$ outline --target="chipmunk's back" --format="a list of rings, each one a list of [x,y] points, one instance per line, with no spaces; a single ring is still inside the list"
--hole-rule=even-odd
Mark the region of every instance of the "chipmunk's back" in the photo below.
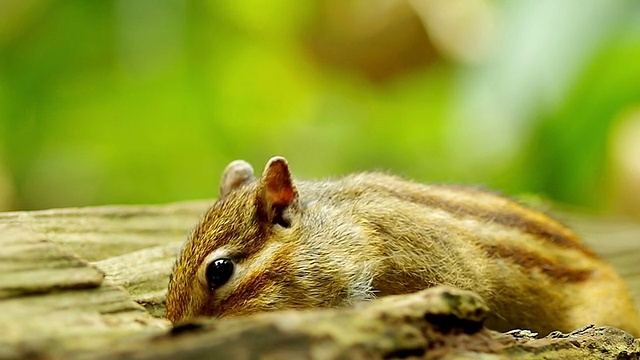
[[[447,284],[478,292],[488,303],[493,313],[487,326],[499,330],[526,328],[545,333],[555,330],[569,331],[589,323],[617,326],[639,336],[639,320],[626,286],[612,268],[600,259],[567,228],[553,219],[493,193],[466,187],[418,184],[383,174],[358,174],[327,181],[293,181],[284,158],[275,158],[270,161],[260,179],[254,179],[252,169],[245,163],[231,163],[223,176],[220,199],[193,233],[176,264],[167,299],[168,317],[173,321],[196,315],[221,316],[292,307],[339,306],[379,296],[412,292],[438,284]]]

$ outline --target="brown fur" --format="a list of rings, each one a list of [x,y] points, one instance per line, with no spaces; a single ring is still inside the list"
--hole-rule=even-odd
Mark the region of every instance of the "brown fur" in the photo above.
[[[539,254],[516,248],[503,246],[499,245],[487,245],[483,247],[490,258],[499,259],[507,259],[516,266],[521,267],[521,271],[532,273],[538,272],[544,274],[550,281],[556,281],[561,283],[566,282],[582,282],[588,280],[593,270],[585,269],[576,269],[553,261]]]
[[[446,284],[477,292],[486,300],[493,312],[486,325],[497,330],[527,328],[544,333],[554,330],[569,331],[590,323],[616,326],[640,336],[640,322],[626,286],[612,268],[601,260],[566,227],[544,215],[521,206],[501,196],[474,188],[417,184],[392,176],[376,173],[357,174],[334,180],[320,181],[293,181],[285,159],[275,158],[270,161],[259,179],[252,179],[253,170],[245,162],[234,162],[225,170],[220,198],[193,232],[176,263],[167,294],[167,317],[174,322],[196,316],[234,316],[275,309],[343,306],[384,295],[408,293],[439,284]],[[237,266],[229,281],[214,291],[209,290],[202,274],[208,263],[220,257],[231,258]]]

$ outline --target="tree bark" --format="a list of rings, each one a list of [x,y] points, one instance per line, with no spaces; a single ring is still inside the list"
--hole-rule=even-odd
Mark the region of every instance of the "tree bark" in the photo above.
[[[176,255],[192,228],[212,201],[200,201],[156,206],[116,206],[24,212],[0,213],[0,335],[0,358],[141,358],[206,357],[243,359],[254,358],[329,359],[357,358],[390,359],[408,358],[487,359],[517,358],[522,359],[562,358],[640,358],[639,342],[623,331],[611,328],[587,328],[568,334],[553,333],[541,340],[523,331],[501,334],[482,328],[485,305],[475,294],[447,288],[433,288],[414,294],[380,299],[356,308],[277,312],[239,319],[199,321],[174,328],[164,319],[164,298],[168,280]],[[561,218],[580,233],[586,242],[615,266],[629,284],[637,303],[640,298],[640,273],[636,270],[640,259],[640,226],[625,221],[597,219],[561,214]]]

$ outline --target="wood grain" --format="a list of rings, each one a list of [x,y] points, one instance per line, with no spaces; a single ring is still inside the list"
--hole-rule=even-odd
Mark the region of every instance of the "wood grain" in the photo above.
[[[64,251],[54,244],[38,234],[26,231],[16,226],[2,225],[0,231],[3,235],[0,240],[0,299],[36,294],[48,293],[57,290],[94,288],[100,286],[105,276],[101,271],[82,260]]]
[[[190,231],[212,202],[208,200],[155,206],[115,206],[23,212],[0,213],[0,334],[0,358],[21,358],[26,356],[64,358],[70,354],[86,357],[99,353],[106,358],[125,357],[146,358],[159,352],[143,350],[156,343],[155,337],[170,327],[161,317],[164,313],[164,298],[169,275],[177,254]],[[587,217],[565,212],[558,215],[562,221],[576,230],[595,251],[613,264],[629,284],[636,301],[640,306],[640,225],[631,221]],[[256,341],[255,346],[268,346],[257,339],[267,339],[272,325],[262,324],[262,328],[228,343],[242,345],[243,341]],[[308,336],[301,332],[272,335],[276,343],[311,344]],[[335,317],[329,313],[314,320],[316,326]],[[130,345],[116,356],[116,345],[123,342]],[[615,333],[617,343],[630,345],[625,337]],[[162,339],[171,349],[175,338]],[[206,353],[207,345],[203,343],[196,347]],[[205,331],[213,332],[217,324]],[[233,355],[238,350],[227,348]],[[220,340],[221,334],[211,335]]]
[[[51,354],[71,348],[94,348],[111,340],[152,330],[160,331],[168,327],[168,322],[153,317],[141,306],[133,301],[126,290],[104,281],[104,273],[94,266],[68,252],[47,239],[43,235],[16,225],[0,225],[0,335],[0,358],[19,358],[41,352]]]

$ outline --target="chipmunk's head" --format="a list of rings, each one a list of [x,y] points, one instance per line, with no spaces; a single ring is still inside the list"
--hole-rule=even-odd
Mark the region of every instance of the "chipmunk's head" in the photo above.
[[[274,157],[267,164],[260,178],[254,179],[252,166],[243,161],[234,161],[228,165],[222,176],[219,198],[192,233],[176,262],[169,284],[166,302],[168,319],[173,322],[197,316],[214,316],[241,315],[254,312],[281,308],[286,299],[287,307],[295,306],[295,300],[296,280],[291,271],[292,242],[300,228],[296,221],[299,214],[298,195],[285,159],[281,157]]]

